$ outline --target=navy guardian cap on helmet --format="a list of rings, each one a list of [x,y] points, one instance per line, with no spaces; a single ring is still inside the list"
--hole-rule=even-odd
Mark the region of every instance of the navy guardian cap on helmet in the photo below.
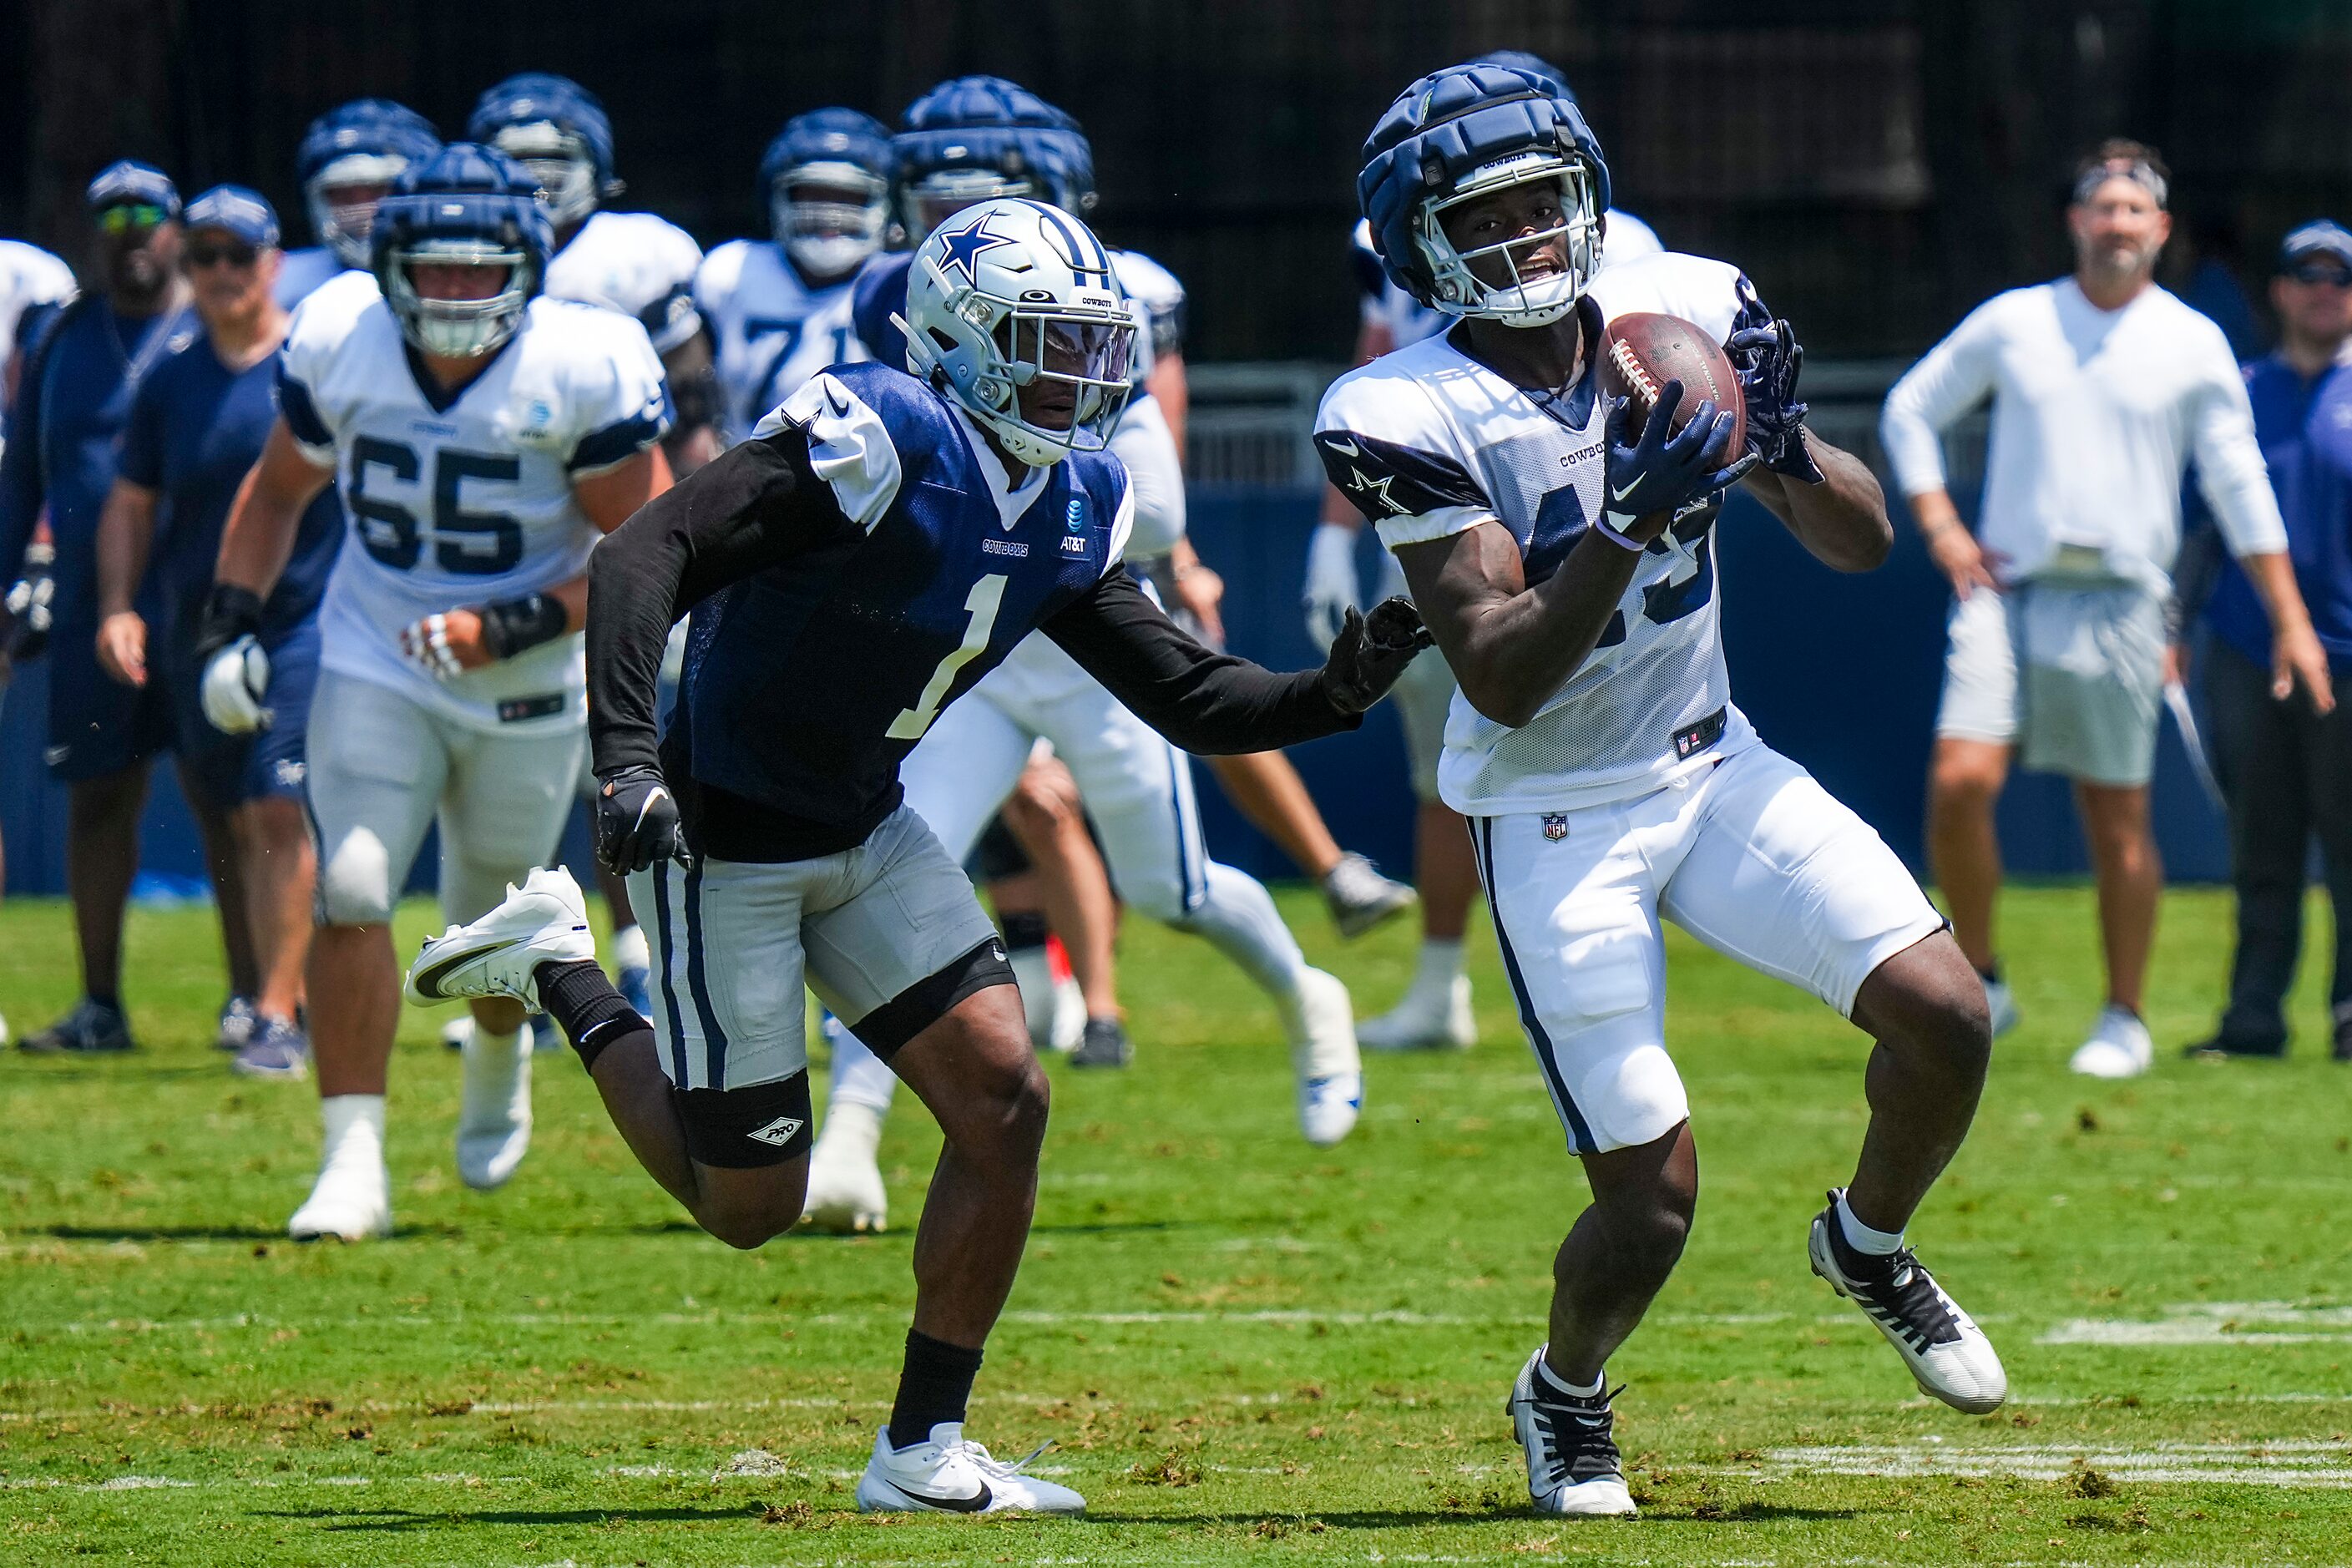
[[[1097,203],[1090,143],[1074,116],[1002,77],[971,76],[941,82],[908,107],[893,142],[894,181],[902,223],[918,241],[946,214],[983,200],[1010,196],[1035,199],[1083,217]]]
[[[1579,101],[1561,68],[1538,55],[1523,50],[1499,49],[1476,57],[1470,64],[1496,66],[1518,70],[1543,79],[1551,87],[1555,96],[1566,99],[1573,104]]]
[[[878,121],[856,110],[836,107],[811,110],[789,121],[767,148],[759,171],[760,190],[771,214],[774,239],[805,272],[820,279],[844,276],[882,247],[889,218],[890,132]]]
[[[457,142],[409,170],[377,208],[372,239],[373,270],[405,338],[420,352],[448,357],[477,357],[493,353],[520,329],[530,300],[539,292],[552,243],[549,221],[533,174],[494,148]],[[507,275],[497,292],[480,299],[444,300],[423,297],[415,289],[410,268],[419,265],[504,268]]]
[[[507,78],[482,92],[467,121],[467,136],[519,160],[537,178],[552,222],[562,226],[583,222],[604,200],[618,195],[623,185],[614,174],[614,140],[609,116],[596,95],[567,78],[551,73],[525,72]]]
[[[1610,193],[1606,162],[1578,107],[1545,77],[1508,67],[1473,62],[1438,71],[1415,82],[1389,107],[1364,144],[1358,197],[1386,271],[1400,288],[1423,305],[1453,315],[1484,317],[1523,327],[1541,325],[1567,313],[1598,268]],[[1441,219],[1448,209],[1512,186],[1553,182],[1560,191],[1560,221],[1551,227],[1463,252],[1447,237]],[[1533,247],[1555,237],[1562,241],[1567,265],[1559,271],[1522,277],[1519,260]],[[1508,281],[1490,285],[1472,272],[1472,261],[1499,255]]]
[[[297,173],[315,235],[347,268],[368,266],[370,228],[378,199],[410,165],[431,157],[442,145],[433,125],[415,111],[389,100],[369,98],[351,100],[312,121],[298,148]]]

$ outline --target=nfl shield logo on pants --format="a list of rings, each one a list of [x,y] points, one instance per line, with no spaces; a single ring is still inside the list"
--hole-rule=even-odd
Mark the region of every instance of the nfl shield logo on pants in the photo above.
[[[1548,813],[1542,816],[1542,829],[1544,837],[1548,841],[1557,842],[1565,838],[1568,833],[1568,822],[1564,814]]]

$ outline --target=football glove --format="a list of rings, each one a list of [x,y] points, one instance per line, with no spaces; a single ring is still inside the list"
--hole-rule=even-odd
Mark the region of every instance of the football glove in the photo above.
[[[1355,554],[1356,531],[1348,525],[1323,522],[1312,531],[1307,561],[1304,600],[1307,633],[1317,647],[1328,650],[1339,637],[1348,612],[1360,608],[1360,592]]]
[[[1341,625],[1330,647],[1322,679],[1326,694],[1335,708],[1348,714],[1360,714],[1369,710],[1391,688],[1418,652],[1431,646],[1433,640],[1410,600],[1394,595],[1375,606],[1368,616],[1351,605],[1345,609]]]
[[[597,857],[606,869],[619,876],[646,868],[667,858],[690,868],[691,857],[685,846],[680,814],[676,798],[656,767],[627,766],[601,780],[596,795],[595,834]]]
[[[1726,344],[1727,354],[1738,374],[1745,405],[1750,447],[1772,471],[1810,483],[1821,483],[1824,477],[1811,457],[1801,432],[1809,406],[1795,396],[1803,353],[1787,320],[1736,331]]]
[[[247,634],[214,652],[204,668],[199,689],[203,710],[209,723],[225,733],[240,736],[268,726],[272,721],[272,710],[261,701],[268,687],[270,667],[268,657],[254,636]]]
[[[1684,392],[1680,380],[1669,380],[1662,388],[1639,439],[1630,444],[1624,438],[1630,400],[1621,396],[1613,401],[1605,423],[1603,529],[1622,539],[1639,518],[1662,513],[1676,519],[1709,506],[1722,490],[1746,475],[1759,459],[1752,451],[1726,464],[1734,421],[1709,402],[1702,401],[1679,434],[1667,435]]]
[[[11,662],[23,663],[37,659],[45,651],[52,630],[55,581],[51,572],[55,548],[45,542],[29,545],[24,558],[25,575],[8,588],[4,600],[9,621],[5,654]]]

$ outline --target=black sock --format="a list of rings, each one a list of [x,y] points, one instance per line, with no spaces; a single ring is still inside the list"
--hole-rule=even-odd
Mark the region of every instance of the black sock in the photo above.
[[[1989,984],[2000,984],[2000,965],[1996,963],[1979,970],[1979,978]]]
[[[983,1351],[951,1345],[912,1330],[908,1333],[904,1366],[888,1428],[891,1447],[900,1450],[928,1439],[933,1427],[942,1423],[961,1423],[964,1420],[971,1389],[982,1360]]]
[[[596,1056],[615,1041],[635,1031],[650,1031],[651,1026],[620,995],[596,961],[582,960],[566,963],[546,963],[537,966],[536,978],[541,1004],[565,1032],[586,1068],[592,1068]]]
[[[1046,942],[1050,930],[1046,916],[1041,911],[1016,911],[1000,916],[1005,945],[1009,951],[1042,947]]]

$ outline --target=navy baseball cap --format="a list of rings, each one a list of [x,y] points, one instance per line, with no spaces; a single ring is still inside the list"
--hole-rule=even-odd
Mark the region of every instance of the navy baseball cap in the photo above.
[[[2282,242],[2278,261],[2278,269],[2285,272],[2305,258],[2320,254],[2329,254],[2348,264],[2352,264],[2352,233],[2330,219],[2317,219],[2301,225],[2289,232]]]
[[[268,199],[250,188],[225,184],[203,193],[186,207],[183,221],[187,229],[211,228],[222,230],[256,247],[274,247],[279,243],[280,228],[276,213]]]
[[[86,193],[86,204],[93,213],[121,205],[150,205],[163,208],[170,216],[177,217],[181,211],[181,199],[170,177],[154,165],[126,158],[107,166],[90,183]]]

